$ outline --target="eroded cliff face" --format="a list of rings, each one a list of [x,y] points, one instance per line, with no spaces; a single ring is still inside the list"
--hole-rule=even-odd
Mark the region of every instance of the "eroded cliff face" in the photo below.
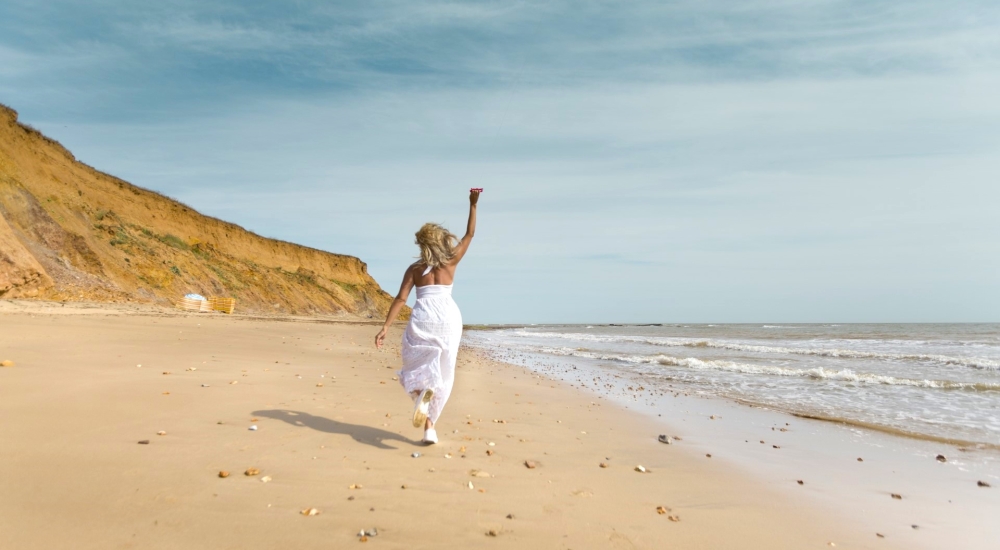
[[[391,299],[366,271],[366,265],[355,257],[340,255],[258,236],[238,226],[203,215],[178,202],[103,173],[77,161],[65,148],[33,129],[18,123],[16,112],[0,104],[0,298],[27,298],[98,301],[138,301],[169,305],[188,292],[237,298],[237,310],[247,312],[310,314],[348,313],[363,317],[384,315]]]

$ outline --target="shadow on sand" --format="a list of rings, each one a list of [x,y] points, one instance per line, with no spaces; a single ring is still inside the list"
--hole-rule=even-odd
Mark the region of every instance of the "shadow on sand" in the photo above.
[[[253,416],[264,417],[283,421],[294,426],[307,427],[319,431],[334,434],[342,434],[350,436],[357,442],[383,449],[396,449],[383,441],[397,441],[415,446],[421,446],[419,442],[407,438],[399,434],[368,426],[345,423],[303,412],[277,409],[275,410],[260,410],[252,412]]]

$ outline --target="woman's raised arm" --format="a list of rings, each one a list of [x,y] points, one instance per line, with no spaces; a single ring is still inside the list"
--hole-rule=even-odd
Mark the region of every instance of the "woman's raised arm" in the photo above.
[[[470,207],[466,233],[455,248],[455,254],[451,264],[457,264],[464,256],[475,233],[477,217],[477,205],[480,193],[478,189],[472,189],[469,197]]]

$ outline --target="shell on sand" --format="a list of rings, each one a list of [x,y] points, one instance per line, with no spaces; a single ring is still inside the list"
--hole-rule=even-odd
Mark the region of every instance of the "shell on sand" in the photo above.
[[[314,516],[320,514],[319,510],[315,508],[308,508],[301,510],[300,514],[307,516]]]
[[[256,468],[250,467],[245,471],[245,475],[248,476],[255,476],[259,474],[260,470]]]

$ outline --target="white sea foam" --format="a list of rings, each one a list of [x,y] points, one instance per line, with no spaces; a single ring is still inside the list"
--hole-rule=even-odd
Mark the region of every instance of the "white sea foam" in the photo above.
[[[943,380],[928,380],[904,378],[868,373],[860,373],[847,369],[828,369],[821,367],[803,369],[735,362],[723,360],[706,360],[690,357],[676,357],[662,354],[652,355],[636,355],[605,353],[562,347],[544,347],[533,350],[545,354],[577,357],[597,360],[622,362],[632,364],[657,364],[667,366],[683,367],[698,370],[724,371],[736,373],[832,380],[855,383],[888,385],[943,389],[983,391],[1000,391],[1000,384],[992,383],[972,383]]]
[[[848,349],[826,348],[798,348],[782,346],[770,346],[721,341],[709,339],[691,339],[666,337],[616,336],[573,333],[539,332],[516,330],[511,333],[516,336],[549,339],[561,339],[610,343],[627,342],[669,347],[699,347],[765,354],[788,354],[853,359],[868,359],[898,361],[920,361],[990,370],[1000,370],[1000,361],[987,358],[964,356],[951,356],[936,354],[915,354],[878,352]]]

